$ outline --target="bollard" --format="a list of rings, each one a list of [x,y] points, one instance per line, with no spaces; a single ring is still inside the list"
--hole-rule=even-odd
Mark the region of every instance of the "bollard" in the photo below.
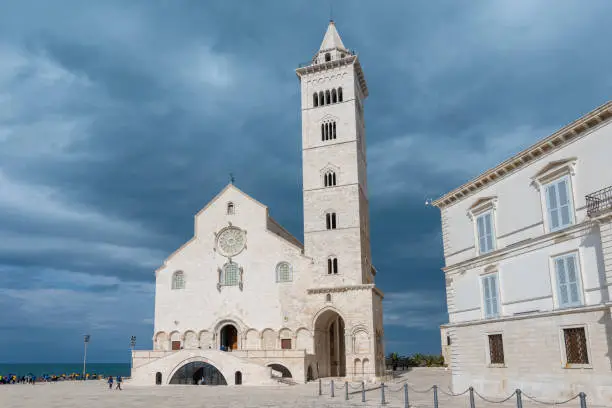
[[[438,408],[438,387],[439,386],[435,385],[433,387],[434,406],[434,408]]]
[[[345,400],[348,400],[349,398],[348,386],[348,382],[345,382]]]
[[[334,394],[334,382],[332,379],[330,384],[331,390],[331,397],[332,397],[336,396]]]
[[[362,402],[366,402],[365,393],[365,383],[366,382],[362,381]]]
[[[404,387],[404,408],[409,408],[409,403],[408,390],[408,386],[405,382],[403,389]]]
[[[517,408],[523,408],[522,403],[522,395],[521,397],[522,392],[520,389],[516,389],[516,394],[517,404]]]
[[[580,392],[579,394],[580,402],[580,407],[583,408],[587,408],[586,398],[586,394],[584,392]]]
[[[382,405],[386,404],[385,399],[385,386],[384,382],[381,382],[381,403]]]
[[[469,394],[470,408],[475,408],[474,391],[473,387],[469,387]]]
[[[322,394],[322,381],[323,380],[319,379],[319,396],[323,395]]]

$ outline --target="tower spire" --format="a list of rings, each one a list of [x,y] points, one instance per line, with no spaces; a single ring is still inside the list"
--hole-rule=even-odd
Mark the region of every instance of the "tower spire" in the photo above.
[[[328,27],[323,40],[320,47],[319,51],[335,49],[346,51],[346,49],[338,32],[335,25],[333,19],[330,19]]]

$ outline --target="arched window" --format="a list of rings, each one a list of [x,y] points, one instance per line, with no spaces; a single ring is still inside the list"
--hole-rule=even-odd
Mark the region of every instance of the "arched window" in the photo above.
[[[324,140],[329,140],[329,123],[325,123],[325,131]]]
[[[292,270],[291,265],[287,262],[281,262],[277,265],[276,270],[276,281],[279,282],[288,282],[292,281]]]
[[[325,93],[325,102],[326,104],[330,104],[331,102],[331,95],[329,90],[326,90]]]
[[[342,87],[339,87],[338,90],[338,101],[341,102],[343,101],[343,94]]]
[[[338,263],[337,258],[333,257],[335,258],[328,258],[328,274],[338,274]]]
[[[330,53],[326,53],[325,56],[325,61],[327,62],[331,61],[331,55]]]
[[[332,128],[332,135],[331,139],[336,139],[336,123],[335,121],[331,124],[333,125]]]
[[[315,92],[313,95],[313,105],[314,107],[318,107],[318,94]]]
[[[233,202],[228,202],[227,205],[227,215],[233,215],[235,212],[235,208]]]
[[[337,103],[337,94],[335,89],[333,89],[331,93],[332,104],[333,103]]]
[[[181,271],[177,271],[173,274],[172,279],[172,288],[173,290],[178,289],[184,289],[185,285],[184,273]]]
[[[223,285],[228,286],[234,286],[238,285],[239,279],[239,268],[237,264],[233,262],[228,262],[223,268],[223,275],[221,281]]]
[[[331,229],[336,229],[336,213],[327,213],[326,216],[326,226],[328,230]]]
[[[331,294],[326,294],[326,302],[331,302],[332,299]]]
[[[336,186],[336,176],[335,172],[331,171],[329,171],[324,174],[324,186],[327,187]]]
[[[325,92],[321,91],[319,93],[319,105],[322,106],[325,104],[324,93]]]

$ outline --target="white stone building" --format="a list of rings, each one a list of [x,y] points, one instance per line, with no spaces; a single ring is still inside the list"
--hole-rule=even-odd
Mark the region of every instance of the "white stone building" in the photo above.
[[[551,400],[563,400],[584,391],[591,402],[610,404],[612,400],[612,327],[611,313],[612,275],[612,102],[609,102],[433,202],[441,211],[449,323],[442,326],[443,340],[449,347],[454,392],[460,392],[470,386],[487,395],[510,395],[517,387],[530,395]]]
[[[380,375],[384,368],[382,313],[383,293],[373,284],[376,271],[371,263],[363,104],[368,92],[358,56],[346,49],[331,21],[319,50],[309,64],[296,70],[301,86],[303,159],[304,245],[270,217],[267,207],[230,184],[196,215],[194,237],[170,256],[156,272],[154,350],[133,352],[132,382],[136,384],[190,383],[204,378],[206,384],[264,384],[276,380],[272,377],[278,374],[299,382],[326,376],[372,379]]]

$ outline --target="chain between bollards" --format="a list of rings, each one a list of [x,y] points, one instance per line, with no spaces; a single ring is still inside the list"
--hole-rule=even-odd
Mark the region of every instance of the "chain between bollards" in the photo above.
[[[433,387],[434,408],[438,408],[438,387],[439,386],[435,385]]]
[[[403,387],[404,389],[404,408],[409,408],[409,401],[408,390],[408,386],[406,382]]]
[[[334,382],[332,379],[330,385],[331,393],[331,397],[332,397],[336,396],[334,394]]]
[[[323,380],[319,379],[319,396],[323,395],[322,394],[322,381]]]
[[[587,408],[586,398],[586,394],[584,392],[580,392],[579,394],[580,402],[580,407],[583,408]]]
[[[345,382],[345,400],[348,400],[349,399],[348,382]]]
[[[366,382],[362,381],[362,402],[366,402],[365,393],[365,383]]]
[[[475,408],[474,391],[473,387],[469,387],[469,394],[470,408]]]
[[[523,408],[522,401],[522,395],[521,397],[522,391],[519,389],[517,389],[515,390],[517,403],[517,408]]]
[[[386,404],[385,397],[385,386],[384,382],[381,382],[381,404],[384,405]]]

